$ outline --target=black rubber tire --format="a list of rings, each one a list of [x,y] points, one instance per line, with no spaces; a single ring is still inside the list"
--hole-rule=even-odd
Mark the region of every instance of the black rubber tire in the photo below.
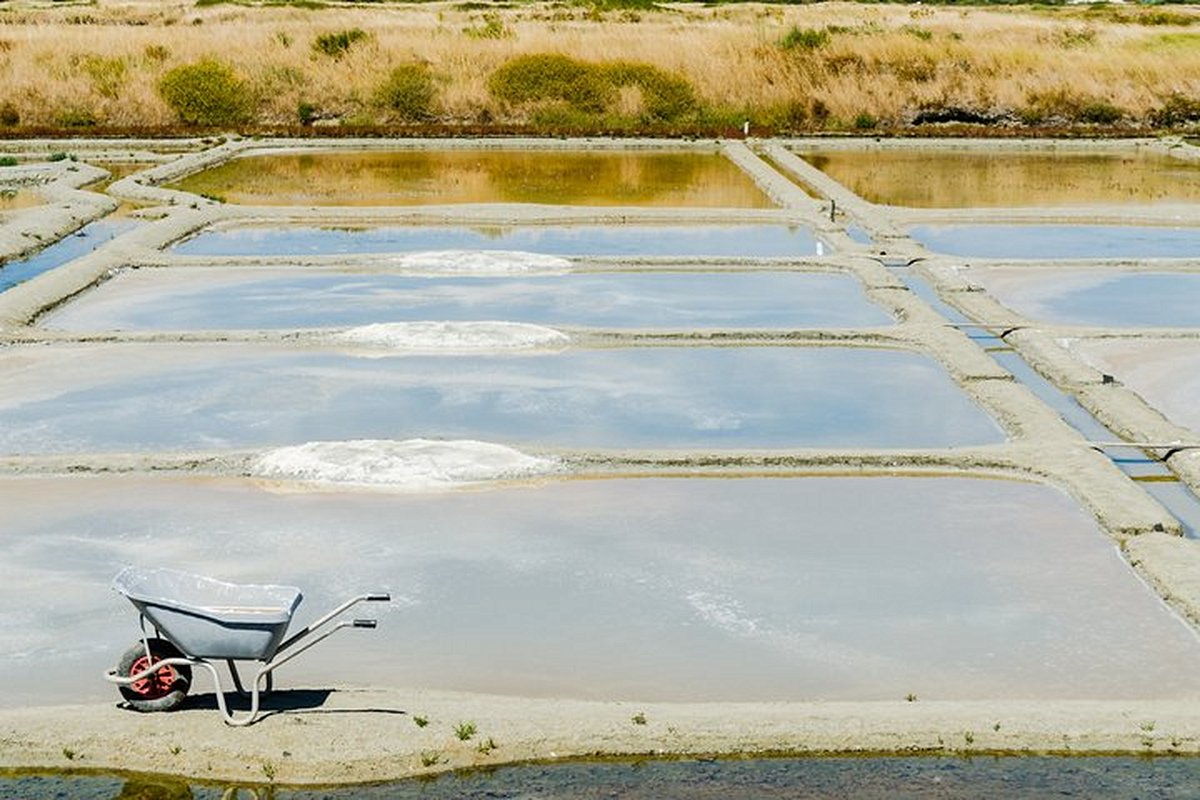
[[[144,712],[173,711],[182,705],[190,688],[192,673],[190,665],[180,665],[167,667],[152,675],[137,688],[132,685],[118,685],[119,691],[128,705],[137,711]],[[147,667],[145,646],[139,640],[123,654],[117,666],[116,674],[127,677]],[[182,653],[166,639],[150,638],[148,642],[153,663],[166,658],[182,657]]]

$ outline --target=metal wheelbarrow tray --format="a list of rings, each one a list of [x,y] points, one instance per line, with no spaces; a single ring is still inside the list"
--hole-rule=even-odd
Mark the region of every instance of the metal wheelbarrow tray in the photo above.
[[[207,667],[214,681],[218,706],[228,725],[250,725],[259,715],[260,691],[265,683],[269,692],[273,670],[344,627],[375,628],[375,619],[342,620],[320,633],[316,632],[361,601],[390,601],[386,593],[363,594],[348,600],[288,639],[284,639],[294,612],[303,598],[297,587],[273,585],[235,584],[175,570],[128,568],[117,575],[112,586],[139,610],[143,636],[124,654],[116,669],[108,671],[105,679],[117,684],[128,705],[140,711],[167,711],[180,707],[190,687],[192,667]],[[228,710],[220,677],[211,660],[225,660],[237,692],[246,694],[234,661],[249,660],[261,662],[250,689],[251,708],[248,715],[238,718]],[[148,621],[157,634],[151,638],[145,630]]]

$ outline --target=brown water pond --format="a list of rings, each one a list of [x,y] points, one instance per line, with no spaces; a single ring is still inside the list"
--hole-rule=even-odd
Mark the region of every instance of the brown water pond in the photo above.
[[[767,208],[773,205],[745,173],[719,153],[632,151],[619,152],[474,150],[412,151],[286,153],[240,157],[170,185],[175,188],[240,204],[374,206],[468,203],[527,203],[599,206],[659,206]]]
[[[1200,203],[1200,163],[1181,160],[1160,153],[1132,151],[1118,153],[1050,152],[949,152],[923,149],[887,150],[865,149],[805,149],[798,152],[807,161],[873,203],[922,208],[1060,206],[1107,204]]]

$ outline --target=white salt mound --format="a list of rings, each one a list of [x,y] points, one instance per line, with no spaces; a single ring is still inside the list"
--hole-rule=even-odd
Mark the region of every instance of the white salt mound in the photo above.
[[[494,275],[529,274],[560,274],[570,270],[571,262],[567,259],[543,254],[511,251],[446,250],[398,254],[387,259],[387,263],[408,271],[442,274]]]
[[[320,484],[383,487],[409,490],[438,489],[490,480],[526,477],[549,473],[558,467],[557,459],[533,457],[502,445],[470,440],[439,441],[422,439],[400,441],[386,440],[364,440],[316,442],[273,450],[262,455],[252,466],[252,473],[259,477],[295,480]]]
[[[334,335],[334,339],[339,342],[398,350],[443,351],[467,351],[521,349],[551,346],[564,346],[570,342],[567,335],[555,329],[524,323],[481,321],[477,322],[456,322],[422,321],[421,322],[381,323],[353,328]]]

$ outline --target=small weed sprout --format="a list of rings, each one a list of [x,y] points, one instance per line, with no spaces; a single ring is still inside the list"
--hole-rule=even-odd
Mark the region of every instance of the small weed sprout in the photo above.
[[[1139,725],[1140,730],[1146,733],[1150,733],[1154,731],[1156,726],[1156,722],[1152,720],[1144,722]]]
[[[261,771],[269,782],[274,782],[277,773],[277,769],[273,763],[269,761],[265,761],[260,764]]]
[[[1001,722],[997,722],[993,724],[993,729],[995,732],[999,732],[1001,728]]]
[[[915,693],[909,692],[905,697],[906,702],[915,702],[918,698]]]
[[[179,745],[175,744],[177,745],[172,745],[169,749],[169,751],[172,755],[177,756],[181,753],[183,748]]]
[[[72,749],[67,747],[63,747],[62,752],[63,756],[69,761],[73,761],[76,757],[77,753]]]
[[[498,748],[498,746],[490,736],[489,738],[479,743],[477,750],[480,754],[487,755],[491,753],[494,750]]]
[[[646,716],[643,712],[639,711],[631,717],[632,722],[637,725],[647,725],[647,720]]]
[[[967,745],[970,745],[974,743],[975,739],[974,733],[971,731],[965,731],[964,734],[964,739]]]
[[[458,723],[454,729],[455,734],[459,740],[464,741],[470,740],[477,732],[476,724],[472,721],[464,721]]]
[[[418,728],[425,728],[429,723],[428,717],[422,716],[414,716],[413,721]]]
[[[442,759],[440,754],[435,751],[425,751],[420,754],[420,760],[423,767],[431,767],[441,763]]]

